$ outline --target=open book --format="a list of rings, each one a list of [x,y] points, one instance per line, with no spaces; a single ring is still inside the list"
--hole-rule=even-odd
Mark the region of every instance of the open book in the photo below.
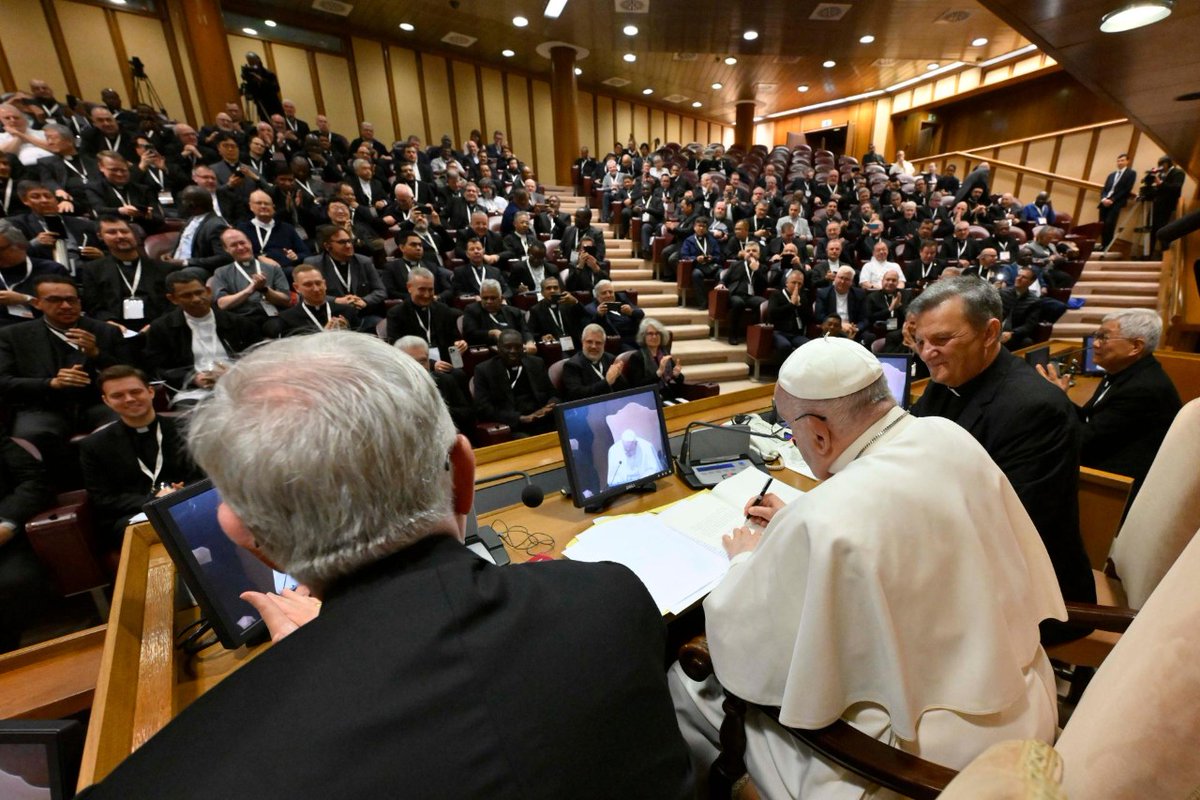
[[[597,525],[582,534],[564,550],[565,557],[579,561],[613,561],[629,567],[644,582],[662,613],[678,613],[702,598],[718,584],[728,570],[729,561],[722,544],[722,536],[745,524],[743,509],[746,502],[760,493],[769,475],[752,467],[723,481],[710,491],[699,492],[655,514],[626,515]],[[789,502],[801,495],[800,490],[773,480],[768,491]]]

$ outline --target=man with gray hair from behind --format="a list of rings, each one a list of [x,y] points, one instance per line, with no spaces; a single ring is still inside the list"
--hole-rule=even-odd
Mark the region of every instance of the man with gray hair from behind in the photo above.
[[[1181,399],[1175,386],[1153,354],[1161,338],[1162,320],[1155,310],[1132,307],[1107,314],[1092,339],[1094,362],[1106,372],[1089,401],[1076,409],[1082,428],[1081,462],[1084,466],[1134,477],[1133,494],[1139,489],[1169,428],[1181,406]],[[1070,375],[1059,375],[1054,365],[1036,367],[1043,377],[1067,391]]]
[[[277,642],[190,706],[116,769],[89,797],[388,797],[399,791],[415,797],[485,797],[511,794],[529,798],[689,797],[692,786],[686,751],[674,719],[662,659],[666,641],[661,614],[640,581],[622,565],[567,562],[497,567],[462,546],[467,515],[473,510],[475,469],[472,447],[455,429],[428,372],[410,356],[372,337],[337,331],[321,336],[279,340],[255,350],[237,363],[193,414],[188,445],[221,494],[218,522],[233,541],[301,581],[325,604],[301,595],[244,595],[261,611]],[[189,760],[206,766],[203,780],[176,766]]]

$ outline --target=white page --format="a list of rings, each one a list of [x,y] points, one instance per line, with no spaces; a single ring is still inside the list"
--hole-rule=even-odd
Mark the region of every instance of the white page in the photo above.
[[[718,582],[728,569],[728,561],[723,555],[719,556],[665,525],[653,515],[637,515],[594,527],[563,552],[571,560],[591,562],[612,561],[627,566],[642,580],[661,612],[677,609]]]
[[[743,510],[747,501],[757,497],[761,493],[766,480],[774,477],[755,467],[743,471],[720,482],[711,492],[740,512]],[[803,494],[801,491],[777,479],[773,479],[767,491],[768,494],[775,494],[787,504]]]
[[[671,506],[658,514],[659,519],[669,527],[687,536],[721,557],[726,556],[721,538],[746,522],[740,508],[735,508],[712,492],[704,491]],[[752,472],[748,469],[742,472]]]

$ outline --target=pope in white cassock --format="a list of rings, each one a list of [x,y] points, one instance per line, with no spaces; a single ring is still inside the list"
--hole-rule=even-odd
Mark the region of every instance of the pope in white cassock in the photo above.
[[[663,463],[654,447],[647,441],[638,436],[632,429],[626,429],[619,440],[610,446],[608,453],[608,466],[607,483],[609,487],[630,482],[660,472],[663,468]]]
[[[788,505],[771,495],[746,513],[766,529],[739,528],[724,539],[732,561],[729,573],[703,604],[715,677],[703,684],[692,681],[674,664],[669,678],[679,720],[702,781],[717,753],[723,687],[748,702],[781,708],[780,722],[793,727],[819,729],[840,718],[882,742],[958,770],[991,745],[1004,739],[1053,739],[1057,718],[1054,676],[1039,642],[1038,621],[1067,618],[1055,575],[1042,541],[1009,482],[969,433],[947,419],[910,417],[894,403],[879,363],[867,349],[845,338],[811,340],[796,350],[781,368],[775,395],[778,411],[792,427],[795,443],[822,483]],[[812,752],[764,715],[751,709],[746,720],[746,763],[750,777],[764,798],[890,798],[896,795],[853,776]]]

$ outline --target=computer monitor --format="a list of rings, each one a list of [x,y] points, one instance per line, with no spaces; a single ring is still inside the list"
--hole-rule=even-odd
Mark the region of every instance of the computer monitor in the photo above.
[[[239,596],[245,591],[280,592],[285,588],[296,588],[296,582],[288,576],[271,569],[253,554],[230,540],[219,526],[216,512],[222,500],[210,481],[206,479],[154,500],[144,507],[147,516],[205,617],[225,647],[231,649],[261,640],[267,633],[266,626],[256,609]]]
[[[910,404],[909,400],[911,387],[913,355],[889,354],[878,354],[877,357],[882,366],[890,390],[898,405],[903,409],[908,409]]]
[[[74,797],[84,744],[84,726],[76,720],[0,720],[0,798],[12,798],[44,800],[69,800]]]
[[[1082,374],[1092,376],[1103,375],[1106,371],[1095,362],[1093,344],[1094,336],[1086,336],[1083,341],[1083,353],[1084,357],[1082,369]]]
[[[577,507],[598,508],[617,495],[671,474],[671,458],[661,398],[655,387],[640,387],[616,393],[560,404],[555,409],[557,428],[573,502]]]
[[[1025,352],[1024,357],[1028,364],[1035,367],[1038,365],[1045,367],[1049,365],[1050,359],[1050,344],[1044,344],[1030,349]]]

